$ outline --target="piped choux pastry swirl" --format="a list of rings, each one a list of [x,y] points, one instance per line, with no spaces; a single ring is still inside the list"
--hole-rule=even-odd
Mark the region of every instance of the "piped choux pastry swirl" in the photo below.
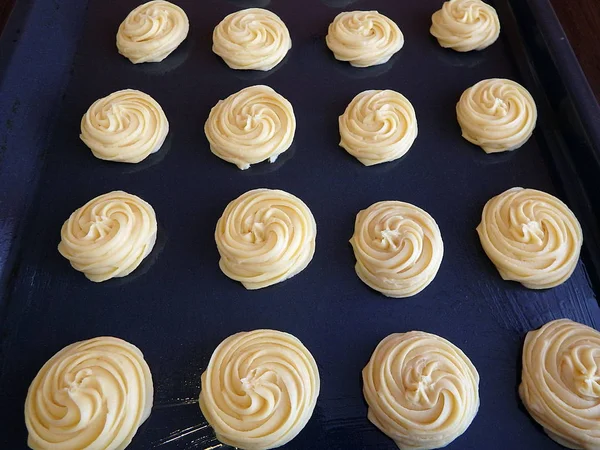
[[[83,449],[106,450],[123,450],[129,445],[141,424],[149,417],[153,402],[153,384],[150,370],[140,350],[132,344],[114,337],[99,337],[69,345],[57,353],[41,368],[29,388],[25,404],[25,420],[28,432],[28,446],[35,450],[79,450]]]
[[[137,163],[159,150],[166,139],[169,129],[169,124],[166,116],[160,105],[151,97],[141,91],[126,89],[111,94],[94,102],[82,118],[80,138],[91,150],[98,159],[118,162]]]
[[[154,0],[139,6],[132,11],[121,24],[117,33],[117,47],[120,53],[135,64],[149,62],[159,62],[163,60],[170,54],[186,39],[189,29],[188,17],[180,7],[167,1],[159,0]]]
[[[215,350],[201,379],[200,407],[209,424],[213,427],[219,440],[224,443],[240,449],[259,450],[275,448],[283,445],[298,435],[312,415],[320,389],[320,380],[317,366],[310,352],[297,338],[287,333],[273,330],[256,330],[249,332],[240,332],[224,340]]]
[[[425,211],[411,204],[398,201],[384,201],[373,204],[365,210],[359,212],[356,218],[354,234],[350,240],[356,259],[355,272],[365,284],[389,297],[399,298],[412,296],[420,292],[431,283],[438,271],[443,257],[444,247],[439,227],[433,218]]]
[[[308,206],[298,198],[284,191],[267,189],[256,189],[247,192],[231,202],[226,208],[216,226],[215,235],[216,244],[221,257],[219,264],[223,273],[232,279],[240,282],[248,289],[252,290],[266,287],[288,279],[305,269],[312,259],[315,250],[316,222]]]
[[[73,268],[83,273],[91,281],[100,282],[117,277],[123,277],[134,271],[152,250],[156,241],[157,231],[157,223],[154,210],[149,204],[140,198],[122,191],[114,191],[95,198],[76,210],[63,225],[61,231],[61,240],[57,250],[68,260]]]
[[[495,266],[503,279],[516,281],[531,289],[542,289],[554,287],[563,283],[570,277],[578,261],[583,240],[581,226],[572,211],[560,199],[539,190],[516,187],[508,190],[490,199],[483,209],[481,221],[477,229],[483,249]]]
[[[368,419],[393,440],[401,450],[424,450],[441,448],[449,444],[465,432],[473,420],[479,408],[479,376],[477,370],[466,355],[452,343],[438,336],[420,331],[413,331],[406,333],[393,333],[380,342],[363,371],[363,393],[369,407]]]
[[[376,11],[352,11],[339,13],[329,27],[325,42],[337,60],[349,62],[354,67],[367,67],[386,63],[396,53],[404,46],[404,37],[401,31],[394,21]]]

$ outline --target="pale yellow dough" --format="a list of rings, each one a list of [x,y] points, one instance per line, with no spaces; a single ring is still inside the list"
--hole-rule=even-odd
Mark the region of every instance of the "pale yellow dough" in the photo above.
[[[157,223],[154,210],[149,204],[140,198],[122,191],[114,191],[95,198],[76,210],[63,225],[61,231],[61,241],[58,247],[59,253],[70,261],[72,267],[81,272],[91,281],[100,282],[117,277],[123,277],[131,273],[151,251],[155,244],[157,232]]]
[[[339,13],[329,26],[326,41],[327,45],[337,60],[349,62],[354,67],[367,67],[386,63],[396,53],[404,46],[404,37],[401,31],[394,21],[376,11],[352,11]]]
[[[295,337],[287,333],[273,330],[256,330],[249,332],[240,332],[224,340],[215,350],[201,379],[200,407],[205,418],[214,429],[219,441],[237,448],[248,450],[259,450],[275,448],[284,445],[298,435],[312,416],[320,388],[319,372],[314,359],[306,347]]]
[[[94,102],[82,118],[80,139],[90,148],[96,158],[110,161],[132,163],[138,163],[151,154],[157,152],[163,144],[169,131],[169,124],[165,114],[160,105],[151,97],[141,91],[126,89],[111,94]]]
[[[597,330],[567,319],[560,319],[549,322],[537,330],[528,332],[524,343],[522,361],[522,380],[519,390],[520,396],[529,413],[541,425],[549,436],[563,446],[573,449],[598,450],[600,446],[600,334]]]
[[[274,163],[279,155],[289,149],[293,141],[296,128],[296,121],[292,105],[282,96],[269,87],[261,85],[246,88],[218,102],[211,110],[204,127],[205,133],[210,145],[210,149],[219,158],[237,165],[242,170],[248,169],[251,165],[267,160]]]
[[[534,100],[528,91],[521,85],[511,80],[505,79],[486,79],[477,83],[463,92],[456,106],[457,118],[462,130],[462,136],[470,142],[481,147],[487,153],[493,153],[514,150],[522,146],[531,136],[535,127],[537,118],[537,109]]]
[[[229,203],[217,224],[215,232],[215,239],[221,258],[219,264],[223,273],[233,280],[239,281],[248,289],[259,289],[275,284],[290,278],[302,271],[311,261],[315,250],[316,222],[308,206],[298,198],[284,191],[267,189],[256,189],[247,192]]]
[[[413,331],[406,333],[396,333],[388,336],[380,342],[363,371],[363,393],[369,408],[368,419],[394,441],[401,450],[423,450],[440,448],[449,444],[465,432],[477,413],[479,406],[479,375],[469,358],[457,347],[447,340],[435,335],[419,331]]]
[[[339,117],[340,146],[366,166],[378,164],[395,160],[407,153],[417,136],[418,128],[414,108],[408,99],[401,94],[392,90],[368,90],[357,95],[348,106],[343,115]]]
[[[130,12],[118,29],[116,42],[119,53],[127,58],[134,64],[149,62],[159,62],[163,60],[171,53],[186,39],[189,29],[188,17],[180,7],[167,1],[155,0],[141,5]]]
[[[270,11],[258,8],[251,8],[235,12],[225,17],[213,31],[213,52],[220,56],[230,68],[241,70],[256,70],[267,71],[272,69],[283,60],[292,44],[289,32],[286,26],[278,16]]]
[[[69,345],[57,353],[41,368],[29,388],[25,404],[25,420],[28,432],[28,446],[35,450],[123,450],[130,444],[139,427],[150,415],[153,402],[153,384],[150,370],[140,350],[132,344],[114,337],[98,337]]]
[[[490,199],[483,209],[481,222],[477,228],[481,243],[486,254],[495,265],[503,279],[516,281],[531,289],[542,289],[554,287],[563,283],[570,277],[577,264],[583,240],[581,227],[573,212],[559,199],[542,191],[515,187]]]
[[[355,271],[361,280],[369,286],[389,297],[399,298],[413,296],[429,285],[437,273],[443,257],[444,248],[440,230],[434,219],[425,211],[413,205],[398,201],[384,201],[373,204],[365,210],[359,212],[356,218],[354,234],[350,240],[356,259]]]
[[[432,14],[432,25],[430,29],[431,34],[436,37],[440,45],[445,48],[450,48],[459,52],[465,52],[485,49],[496,41],[500,32],[500,24],[497,13],[493,7],[480,0],[451,0],[445,2],[440,10]]]

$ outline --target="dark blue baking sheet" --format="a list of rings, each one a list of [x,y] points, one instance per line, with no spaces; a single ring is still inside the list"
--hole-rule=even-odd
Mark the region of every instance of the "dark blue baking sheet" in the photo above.
[[[116,335],[142,348],[156,381],[154,411],[132,442],[130,449],[206,449],[218,444],[197,407],[201,375],[217,343],[234,332],[266,327],[291,332],[302,340],[317,360],[323,383],[313,419],[287,449],[394,449],[396,445],[367,421],[359,374],[379,341],[390,333],[417,329],[439,334],[462,348],[480,371],[481,408],[471,427],[448,449],[559,449],[528,416],[518,398],[521,344],[526,331],[563,316],[600,328],[600,313],[593,289],[598,276],[598,120],[598,108],[547,0],[495,0],[503,28],[499,41],[481,53],[460,54],[440,48],[429,33],[430,17],[442,1],[359,0],[179,1],[191,20],[189,39],[162,64],[134,66],[116,52],[115,34],[119,24],[138,1],[36,1],[20,1],[0,41],[2,80],[0,102],[0,261],[1,272],[0,449],[26,449],[23,405],[29,383],[46,360],[68,343],[100,335]],[[585,232],[584,260],[567,283],[551,290],[532,291],[501,279],[480,247],[475,229],[486,200],[512,186],[539,188],[564,198],[578,215]],[[213,235],[215,223],[228,202],[247,190],[259,187],[282,188],[302,198],[311,208],[318,223],[317,250],[310,267],[291,280],[263,290],[249,292],[220,273]],[[356,213],[378,200],[405,200],[426,209],[439,222],[445,244],[445,257],[434,283],[414,298],[391,300],[370,290],[354,275],[354,259],[349,243]],[[117,188],[136,194],[153,204],[159,221],[159,242],[150,257],[129,277],[94,285],[73,269],[57,252],[61,224],[73,210],[98,195]],[[211,155],[202,127],[212,105],[247,85],[266,83],[288,98],[294,106],[298,126],[293,148],[274,165],[262,164],[243,172]],[[124,87],[147,91],[163,106],[172,127],[164,149],[137,166],[97,161],[78,138],[80,117],[94,100]],[[480,79],[505,76],[524,83],[534,95],[540,112],[535,136],[519,151],[490,156],[461,138],[454,107],[462,91]],[[420,133],[409,153],[398,162],[366,169],[339,147],[337,119],[354,95],[366,89],[394,89],[409,97],[416,110]],[[232,71],[211,51],[211,30],[226,15],[240,7],[265,6],[280,15],[290,30],[294,46],[282,64],[267,74]],[[376,9],[394,19],[405,34],[406,45],[387,65],[357,70],[334,60],[324,42],[328,24],[341,10]]]

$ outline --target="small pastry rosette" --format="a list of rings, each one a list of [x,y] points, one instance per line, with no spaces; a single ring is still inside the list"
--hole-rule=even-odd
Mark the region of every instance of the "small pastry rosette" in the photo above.
[[[537,108],[534,100],[528,91],[521,85],[511,80],[505,79],[486,79],[477,83],[463,92],[456,106],[457,118],[462,131],[462,136],[470,142],[481,147],[487,153],[494,153],[514,150],[521,147],[532,136],[537,120]]]
[[[583,239],[581,227],[573,212],[558,198],[541,191],[517,187],[508,190],[490,199],[483,209],[481,221],[477,229],[483,249],[495,266],[503,279],[516,281],[531,289],[544,289],[554,287],[563,283],[571,276],[578,262]]]
[[[142,261],[152,250],[156,241],[157,231],[157,223],[154,210],[149,204],[140,198],[122,191],[114,191],[95,198],[76,210],[63,225],[61,231],[61,240],[57,250],[68,260],[73,268],[83,273],[90,281],[101,282],[113,278],[126,276],[136,269]]]
[[[432,24],[430,31],[442,47],[449,48],[459,52],[466,52],[476,50],[482,50],[493,44],[498,38],[500,31],[500,24],[497,13],[493,7],[480,0],[451,0],[445,2],[440,10],[436,11],[432,16]]]
[[[315,361],[308,349],[295,337],[287,333],[273,330],[256,330],[249,332],[240,332],[225,339],[215,350],[201,379],[200,407],[204,416],[215,431],[219,441],[237,448],[251,450],[260,450],[280,447],[295,438],[311,417],[319,394],[320,386],[319,372]]]
[[[401,450],[427,450],[445,447],[465,432],[473,420],[479,408],[479,376],[477,370],[466,355],[457,347],[447,340],[435,335],[420,331],[413,331],[406,333],[393,333],[380,342],[362,373],[364,396],[369,407],[368,418],[380,430],[394,440]]]
[[[411,204],[398,201],[383,201],[374,204],[365,210],[359,212],[356,218],[354,234],[350,240],[356,259],[355,271],[361,280],[370,287],[389,297],[401,298],[415,295],[424,289],[432,282],[438,271],[443,257],[444,247],[439,227],[433,218],[425,211]]]
[[[549,322],[537,330],[530,331],[525,338],[522,360],[522,380],[519,389],[520,396],[528,411],[550,437],[561,445],[573,449],[600,450],[600,334],[597,330],[565,318]]]
[[[302,200],[284,191],[267,189],[256,189],[247,192],[229,203],[217,224],[215,232],[215,239],[221,258],[219,264],[223,273],[232,279],[240,282],[249,290],[263,288],[291,278],[306,268],[314,256],[316,233],[316,222],[309,208]]]
[[[119,53],[127,58],[134,64],[149,62],[159,62],[163,60],[170,54],[186,39],[189,29],[188,17],[182,9],[176,5],[167,1],[155,0],[139,6],[132,11],[121,24],[117,33],[117,46]]]
[[[213,32],[213,52],[220,56],[230,68],[240,70],[255,70],[266,71],[270,70],[280,63],[286,55],[292,45],[289,32],[283,21],[275,14],[269,10],[257,8],[249,8],[227,15],[217,26]]]
[[[149,417],[153,402],[153,383],[151,373],[141,351],[132,344],[114,337],[98,337],[69,345],[57,353],[41,368],[29,388],[25,404],[25,420],[28,432],[28,446],[35,450],[79,450],[83,449],[106,450],[123,450],[129,445],[141,424]]]
[[[103,160],[130,163],[138,163],[159,150],[162,146],[167,136],[169,129],[169,124],[166,116],[160,105],[150,96],[140,91],[129,89],[115,92],[94,102],[82,118],[80,139],[90,148],[95,157]]]
[[[352,11],[339,13],[329,27],[325,41],[337,60],[349,62],[353,67],[368,67],[385,63],[404,46],[404,37],[401,31],[394,21],[376,11]]]

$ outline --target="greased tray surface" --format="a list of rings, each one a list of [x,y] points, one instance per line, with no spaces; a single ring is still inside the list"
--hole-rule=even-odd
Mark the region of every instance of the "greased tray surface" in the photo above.
[[[581,262],[569,282],[552,290],[532,291],[501,279],[481,249],[475,229],[486,200],[515,185],[557,193],[549,174],[548,156],[535,137],[517,152],[489,156],[461,138],[454,107],[462,91],[481,79],[501,76],[523,81],[513,63],[506,35],[514,26],[510,17],[499,15],[504,29],[498,42],[481,53],[460,54],[440,48],[429,32],[430,16],[442,1],[401,2],[390,0],[344,2],[323,0],[243,2],[178,0],[188,14],[191,26],[188,40],[163,63],[134,66],[116,52],[115,35],[118,25],[139,2],[90,0],[74,69],[46,157],[35,204],[24,238],[3,332],[3,369],[0,379],[1,448],[26,449],[26,433],[22,413],[28,385],[44,362],[68,343],[100,335],[116,335],[142,348],[156,382],[153,413],[135,437],[130,449],[204,449],[219,445],[197,406],[201,374],[218,342],[238,331],[267,327],[289,332],[301,339],[317,360],[321,377],[321,393],[312,421],[285,449],[395,449],[395,444],[367,421],[360,373],[378,342],[392,332],[423,330],[448,338],[469,356],[480,373],[481,409],[469,429],[448,449],[559,449],[527,415],[517,396],[523,334],[552,319],[564,316],[599,328],[600,312]],[[279,188],[297,195],[309,205],[318,223],[316,254],[308,268],[289,281],[258,291],[248,291],[220,273],[213,235],[215,224],[227,203],[245,191],[260,187]],[[354,258],[349,243],[356,213],[377,201],[391,199],[410,202],[428,211],[438,222],[445,244],[444,259],[435,281],[416,297],[390,300],[367,288],[354,274]],[[158,246],[140,268],[127,278],[94,284],[72,269],[57,251],[61,225],[71,212],[96,196],[117,188],[140,196],[155,207],[159,224]],[[252,84],[268,84],[292,102],[298,123],[293,147],[274,164],[260,164],[244,172],[212,155],[202,129],[211,107],[220,99]],[[94,100],[122,88],[141,89],[162,104],[170,123],[170,134],[162,151],[136,166],[98,161],[78,138],[80,117]],[[420,132],[410,152],[398,161],[366,169],[340,147],[337,120],[355,94],[367,89],[399,90],[414,104]],[[227,14],[245,6],[265,6],[279,15],[289,28],[294,45],[282,64],[268,73],[231,71],[211,50],[212,29]],[[334,60],[324,41],[329,22],[343,9],[377,9],[398,23],[406,39],[404,48],[386,65],[360,70]]]

